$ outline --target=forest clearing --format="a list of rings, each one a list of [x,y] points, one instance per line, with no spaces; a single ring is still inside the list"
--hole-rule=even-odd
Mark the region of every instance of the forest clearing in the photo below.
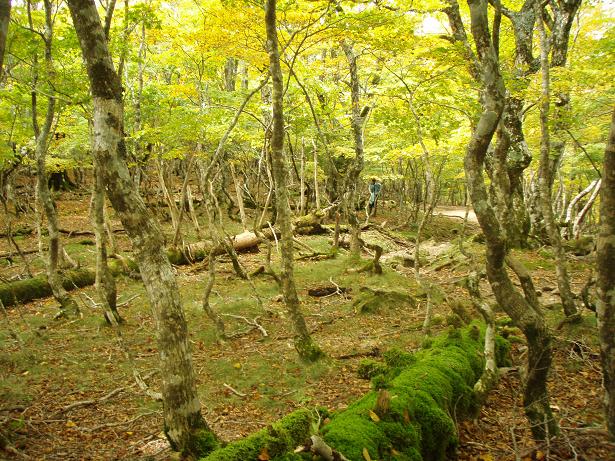
[[[82,460],[325,461],[468,461],[615,460],[615,129],[614,90],[615,10],[610,2],[477,0],[259,1],[0,0],[0,459]]]

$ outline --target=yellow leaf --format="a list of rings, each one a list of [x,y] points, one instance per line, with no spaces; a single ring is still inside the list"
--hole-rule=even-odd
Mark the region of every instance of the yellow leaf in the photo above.
[[[538,450],[535,455],[535,459],[538,461],[541,461],[545,459],[545,455],[542,451]]]
[[[233,368],[240,369],[241,367],[241,363],[238,362],[233,365],[235,367]]]
[[[370,410],[369,413],[370,418],[375,422],[379,422],[380,420],[379,416],[372,410]]]
[[[370,456],[369,452],[367,448],[363,448],[362,453],[365,461],[372,461],[371,457]]]
[[[71,427],[76,427],[76,423],[71,420],[68,420],[66,423],[66,427],[73,428]]]
[[[489,453],[485,453],[480,455],[479,454],[478,461],[493,461],[493,458],[491,454]]]

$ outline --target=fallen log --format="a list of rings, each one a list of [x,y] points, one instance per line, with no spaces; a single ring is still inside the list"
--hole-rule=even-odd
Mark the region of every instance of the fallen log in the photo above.
[[[386,364],[383,374],[376,375],[372,380],[374,390],[352,404],[344,411],[334,416],[320,431],[326,444],[350,459],[403,459],[444,461],[452,453],[458,441],[455,423],[460,419],[473,417],[480,411],[473,389],[474,383],[480,378],[484,365],[484,358],[482,354],[482,335],[477,325],[461,330],[452,330],[436,338],[424,349],[414,354],[384,354]]]
[[[201,261],[208,257],[213,248],[214,256],[222,255],[227,252],[222,244],[215,245],[212,241],[202,241],[186,245],[183,249],[177,248],[168,248],[167,255],[171,263],[175,265],[181,265],[188,264],[195,261]],[[230,237],[233,248],[237,251],[245,251],[257,247],[261,240],[255,233],[247,231],[240,234]]]
[[[399,459],[418,461],[426,460],[443,461],[452,453],[458,442],[455,422],[463,418],[475,417],[480,407],[472,388],[482,374],[485,361],[482,352],[482,340],[484,335],[475,324],[462,330],[452,330],[434,339],[421,350],[413,354],[395,350],[384,353],[384,363],[370,360],[379,365],[372,379],[374,390],[350,405],[346,410],[329,416],[320,428],[316,427],[314,415],[305,409],[294,412],[254,434],[213,451],[200,461],[291,460],[312,459],[302,456],[311,452],[329,459],[338,460]],[[315,440],[320,448],[313,450]],[[503,345],[503,339],[495,344]]]
[[[204,457],[199,461],[238,461],[275,459],[293,451],[296,447],[305,443],[309,438],[314,420],[314,415],[309,410],[301,409],[292,413],[252,435],[211,452],[208,456]]]
[[[52,296],[52,291],[45,274],[34,277],[7,283],[0,283],[0,299],[6,308],[19,303],[26,303],[35,300]],[[68,291],[95,284],[95,271],[83,268],[65,271],[61,276],[63,288]],[[136,269],[136,264],[130,259],[128,264],[113,260],[109,260],[109,267],[114,276],[131,271]]]

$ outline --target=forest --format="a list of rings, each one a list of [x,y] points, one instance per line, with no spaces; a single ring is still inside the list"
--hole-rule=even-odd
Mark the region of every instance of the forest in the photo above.
[[[0,459],[69,460],[372,461],[615,460],[615,4],[605,0],[0,0]]]

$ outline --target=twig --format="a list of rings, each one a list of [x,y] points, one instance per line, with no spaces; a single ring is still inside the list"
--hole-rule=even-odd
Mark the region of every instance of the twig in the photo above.
[[[116,307],[122,307],[127,305],[132,301],[135,299],[140,297],[139,293],[130,297],[124,301],[117,303]]]
[[[279,255],[279,246],[277,236],[270,222],[268,220],[267,224],[271,231],[275,241],[276,245],[276,251]]]
[[[264,337],[268,337],[268,334],[264,327],[257,322],[258,318],[259,317],[256,317],[252,320],[249,319],[243,316],[232,314],[220,314],[225,316],[243,320],[254,329],[255,328],[259,329],[259,330],[263,336]]]
[[[241,392],[240,392],[232,387],[226,383],[223,383],[223,386],[229,390],[234,394],[238,396],[243,398],[247,396],[248,395]]]
[[[125,390],[125,387],[121,387],[115,389],[101,398],[92,400],[87,400],[75,402],[64,407],[59,412],[65,413],[79,407],[88,406],[103,402],[120,393]]]
[[[153,411],[151,412],[143,413],[129,420],[121,422],[113,423],[108,423],[95,426],[91,428],[83,428],[79,427],[78,430],[85,432],[93,432],[97,431],[101,429],[113,427],[123,426],[131,424],[144,417],[161,413],[158,411]]]

